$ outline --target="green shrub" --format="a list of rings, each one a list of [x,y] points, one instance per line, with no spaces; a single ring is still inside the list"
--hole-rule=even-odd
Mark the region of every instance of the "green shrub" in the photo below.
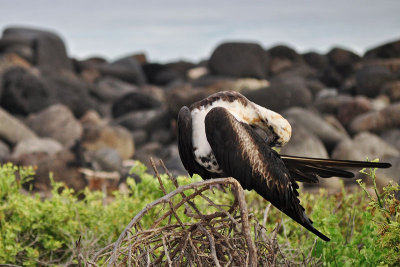
[[[79,193],[85,196],[83,200],[78,200],[77,193],[60,183],[52,182],[52,197],[42,200],[39,195],[22,193],[21,185],[29,180],[34,173],[32,168],[22,168],[7,164],[0,167],[0,263],[10,263],[29,266],[44,265],[52,265],[78,263],[76,256],[76,242],[80,239],[80,252],[86,257],[116,240],[121,232],[135,215],[149,203],[163,195],[158,182],[153,175],[148,174],[144,165],[137,163],[131,171],[140,176],[142,182],[137,184],[131,179],[126,180],[130,191],[125,194],[115,191],[113,202],[103,206],[103,195],[99,192],[91,192],[87,189]],[[349,193],[343,188],[340,193],[329,196],[325,190],[320,190],[319,194],[300,193],[301,200],[307,212],[314,222],[315,227],[331,238],[330,242],[322,241],[273,207],[269,212],[266,227],[268,231],[272,231],[280,220],[281,224],[277,237],[283,254],[300,264],[308,257],[312,257],[324,266],[400,266],[399,248],[400,250],[399,201],[394,198],[393,192],[400,189],[398,185],[388,185],[380,195],[377,190],[372,196],[363,183],[360,183],[362,189]],[[264,211],[269,203],[253,192],[245,192],[249,210],[260,223],[263,219]],[[215,191],[215,195],[207,191],[208,196],[220,203],[232,202],[233,194]],[[178,177],[179,185],[186,184],[201,180],[196,174],[193,178]],[[175,187],[166,176],[162,174],[162,181],[168,192],[172,191]],[[143,222],[143,227],[148,227],[152,222],[151,217],[159,210],[152,210]],[[208,206],[205,201],[196,204],[207,210]],[[375,180],[374,170],[368,173]],[[185,218],[185,214],[180,214],[179,218]]]

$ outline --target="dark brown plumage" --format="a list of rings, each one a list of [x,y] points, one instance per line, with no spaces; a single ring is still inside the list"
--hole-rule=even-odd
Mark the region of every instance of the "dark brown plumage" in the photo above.
[[[198,102],[190,108],[182,107],[178,117],[178,143],[180,156],[184,166],[191,176],[196,172],[204,179],[223,177],[232,177],[238,180],[243,187],[248,190],[254,190],[280,210],[325,241],[330,241],[327,237],[314,228],[311,221],[307,216],[298,198],[298,185],[296,181],[318,183],[318,177],[327,178],[335,176],[346,178],[354,177],[354,173],[341,169],[354,167],[361,168],[367,167],[380,168],[390,167],[389,163],[364,162],[296,157],[279,154],[271,148],[251,126],[245,122],[240,122],[225,107],[214,107],[207,114],[204,120],[206,136],[221,172],[213,172],[208,169],[208,165],[199,164],[200,160],[196,158],[195,152],[197,148],[193,146],[193,131],[191,110],[202,107]]]

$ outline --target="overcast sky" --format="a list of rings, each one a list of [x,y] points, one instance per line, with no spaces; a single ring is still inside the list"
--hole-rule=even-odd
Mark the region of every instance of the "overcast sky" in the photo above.
[[[182,0],[148,1],[124,0],[120,1],[90,0],[71,0],[67,1],[45,0],[0,0],[0,30],[14,25],[45,28],[55,31],[65,40],[69,56],[80,58],[98,55],[112,60],[131,53],[144,52],[150,60],[163,62],[181,59],[196,61],[209,57],[213,49],[223,41],[237,40],[256,42],[267,48],[279,43],[288,44],[300,52],[314,50],[325,53],[334,46],[342,46],[361,54],[370,48],[388,41],[400,39],[400,0],[347,0],[325,1],[321,0],[303,1],[274,1],[204,0],[200,1]]]

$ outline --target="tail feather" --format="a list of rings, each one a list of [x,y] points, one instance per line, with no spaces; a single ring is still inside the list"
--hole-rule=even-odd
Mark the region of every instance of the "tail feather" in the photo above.
[[[373,162],[363,161],[343,160],[329,159],[317,158],[301,157],[285,155],[281,155],[281,157],[285,162],[288,161],[293,161],[306,164],[314,164],[322,166],[338,167],[347,168],[387,168],[391,167],[391,164],[386,162]]]

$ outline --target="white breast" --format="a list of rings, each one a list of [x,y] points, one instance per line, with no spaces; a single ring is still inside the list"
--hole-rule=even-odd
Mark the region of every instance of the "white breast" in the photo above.
[[[198,163],[203,166],[208,168],[209,171],[218,173],[222,172],[218,166],[206,164],[200,160],[203,158],[215,158],[214,154],[207,140],[205,129],[205,125],[204,121],[207,114],[210,110],[216,107],[223,107],[227,109],[238,121],[245,121],[253,119],[258,116],[255,109],[251,108],[250,105],[244,107],[240,102],[236,100],[232,102],[228,102],[221,100],[217,100],[210,105],[201,107],[198,109],[194,109],[191,111],[192,121],[192,138],[194,150],[195,158]]]

